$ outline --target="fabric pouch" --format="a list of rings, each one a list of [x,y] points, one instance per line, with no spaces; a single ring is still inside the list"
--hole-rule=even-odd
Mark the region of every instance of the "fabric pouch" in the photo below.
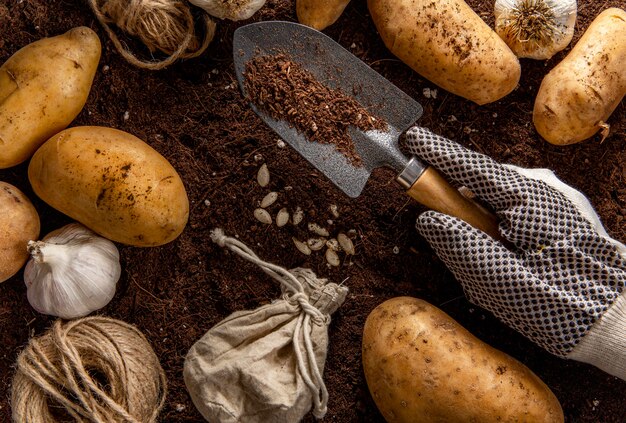
[[[238,240],[224,236],[220,229],[213,232],[213,240],[222,246],[226,246],[244,258],[255,263],[281,284],[282,295],[280,299],[256,309],[235,312],[210,329],[188,352],[184,366],[184,379],[194,404],[207,421],[214,423],[239,422],[279,422],[292,423],[300,421],[311,409],[318,419],[325,415],[328,396],[322,377],[327,352],[330,317],[344,301],[348,292],[348,288],[319,278],[309,269],[297,268],[290,270],[262,261],[246,246]]]

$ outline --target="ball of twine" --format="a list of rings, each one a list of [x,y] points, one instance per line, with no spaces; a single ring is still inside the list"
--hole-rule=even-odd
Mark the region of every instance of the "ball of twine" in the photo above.
[[[216,25],[207,14],[203,16],[203,22],[205,35],[201,44],[196,36],[194,20],[188,2],[179,0],[89,0],[90,5],[96,17],[108,34],[117,49],[124,58],[132,64],[141,68],[155,70],[164,68],[180,58],[190,58],[197,57],[205,51],[214,36]],[[121,43],[116,34],[109,25],[111,23],[127,33],[140,39],[152,53],[158,50],[170,55],[162,61],[148,61],[139,59]]]
[[[166,392],[166,379],[157,357],[148,341],[138,329],[121,321],[109,318],[96,316],[70,321],[57,320],[51,329],[38,338],[33,338],[18,357],[17,370],[12,383],[12,413],[14,422],[49,423],[65,421],[71,416],[77,422],[109,423],[113,422],[144,423],[155,421],[164,403]]]

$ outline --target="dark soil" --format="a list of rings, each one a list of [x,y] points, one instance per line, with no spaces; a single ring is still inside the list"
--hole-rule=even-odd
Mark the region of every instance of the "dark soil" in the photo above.
[[[158,248],[139,248],[119,245],[123,270],[116,297],[101,313],[136,325],[148,336],[168,375],[169,391],[162,422],[198,422],[202,420],[190,400],[182,379],[183,360],[190,346],[215,324],[236,310],[251,309],[279,297],[279,286],[252,265],[212,244],[208,233],[215,226],[249,244],[262,258],[287,267],[306,266],[338,283],[345,280],[352,293],[334,316],[330,329],[330,348],[324,376],[331,397],[326,422],[383,421],[368,392],[361,367],[360,348],[362,326],[369,312],[387,298],[403,295],[420,297],[440,307],[485,342],[508,353],[528,366],[550,387],[561,402],[568,422],[626,422],[626,383],[590,366],[553,357],[466,300],[458,283],[414,229],[415,217],[425,209],[407,198],[389,170],[376,171],[359,199],[349,199],[288,147],[281,147],[276,136],[251,110],[237,89],[231,52],[233,29],[248,22],[219,22],[215,39],[207,54],[154,73],[129,66],[115,50],[85,3],[62,0],[0,0],[0,63],[28,43],[84,24],[96,30],[103,43],[103,55],[87,105],[72,125],[100,125],[121,129],[140,137],[170,160],[185,182],[190,201],[190,222],[176,241]],[[551,168],[567,183],[586,193],[612,236],[626,242],[626,109],[622,103],[611,116],[612,134],[601,144],[599,135],[586,142],[568,147],[554,147],[538,137],[531,120],[534,99],[543,76],[565,56],[569,48],[545,62],[522,60],[522,78],[516,90],[498,102],[480,107],[434,86],[394,58],[384,46],[368,14],[365,2],[354,0],[327,33],[423,105],[425,114],[417,123],[498,160],[522,166]],[[0,287],[0,421],[10,421],[10,384],[17,355],[32,335],[41,334],[54,321],[29,307],[21,272]],[[328,268],[321,252],[306,257],[296,250],[290,237],[304,237],[306,225],[281,227],[261,225],[253,217],[253,211],[269,189],[279,193],[279,200],[269,208],[273,216],[280,208],[301,206],[306,213],[305,221],[322,223],[334,233],[356,229],[356,255],[336,268]],[[26,176],[27,163],[13,168],[0,171],[0,180],[14,184],[31,198],[40,214],[43,235],[71,221],[35,197]],[[600,11],[611,6],[626,8],[626,0],[580,1],[574,43]],[[251,20],[296,20],[294,1],[270,0]],[[469,0],[470,5],[493,26],[492,0]],[[266,163],[271,173],[270,187],[260,188],[254,179],[261,163]],[[425,88],[438,89],[436,98],[423,96]],[[125,38],[130,47],[140,52],[141,44]],[[328,207],[336,204],[340,217],[333,217]]]

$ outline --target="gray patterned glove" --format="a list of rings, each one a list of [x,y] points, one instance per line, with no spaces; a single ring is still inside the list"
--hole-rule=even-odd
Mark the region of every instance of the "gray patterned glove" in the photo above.
[[[626,380],[626,274],[626,246],[609,237],[585,196],[562,182],[548,169],[526,169],[498,163],[484,155],[473,152],[424,128],[414,127],[407,132],[406,140],[410,151],[439,169],[451,181],[465,186],[493,208],[500,220],[499,229],[504,238],[512,244],[509,248],[459,219],[431,211],[419,215],[417,228],[460,282],[469,300],[490,311],[501,320],[553,354],[594,365],[610,374]]]

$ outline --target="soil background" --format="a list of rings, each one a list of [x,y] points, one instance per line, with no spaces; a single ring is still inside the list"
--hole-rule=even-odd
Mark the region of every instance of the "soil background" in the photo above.
[[[383,421],[366,387],[360,359],[362,325],[371,310],[386,299],[402,295],[420,297],[440,307],[479,338],[523,362],[551,388],[563,406],[567,422],[626,422],[626,383],[591,366],[553,357],[464,298],[460,285],[415,230],[415,219],[425,209],[407,198],[389,170],[377,170],[358,200],[346,197],[293,150],[279,145],[277,136],[251,111],[236,86],[232,57],[232,32],[240,25],[259,20],[296,20],[294,1],[270,0],[252,19],[242,22],[218,22],[217,34],[209,50],[199,58],[180,62],[163,71],[145,71],[127,64],[116,51],[85,2],[62,0],[0,0],[0,64],[24,45],[44,37],[57,35],[81,24],[97,31],[103,44],[103,54],[87,104],[71,126],[98,125],[119,128],[140,137],[171,161],[185,182],[190,202],[190,220],[183,234],[172,243],[156,248],[140,248],[118,245],[124,270],[114,300],[99,313],[136,324],[151,342],[170,380],[167,403],[160,417],[163,422],[202,422],[185,389],[181,372],[186,352],[207,330],[234,311],[255,308],[279,297],[279,287],[252,265],[212,244],[208,232],[217,226],[248,244],[264,259],[288,267],[311,267],[319,276],[346,283],[351,291],[344,305],[334,314],[329,333],[330,344],[324,376],[331,397],[324,422]],[[371,20],[364,1],[353,0],[337,23],[324,31],[422,104],[425,110],[419,124],[503,162],[529,167],[550,167],[562,180],[586,193],[612,236],[626,243],[626,112],[623,102],[611,116],[611,135],[601,144],[599,136],[578,145],[557,148],[540,139],[531,121],[534,99],[543,76],[561,60],[600,11],[613,6],[626,8],[626,0],[598,1],[580,0],[573,44],[548,61],[521,60],[522,75],[518,88],[499,101],[481,107],[438,88],[405,66],[385,48]],[[43,333],[54,319],[37,313],[29,306],[21,272],[0,287],[0,422],[10,421],[10,388],[16,357],[31,337]],[[281,207],[303,207],[306,222],[318,222],[330,228],[332,234],[355,229],[356,256],[342,259],[342,266],[329,269],[321,252],[306,257],[296,250],[290,237],[306,238],[305,225],[280,227],[260,225],[251,215],[261,198],[271,190],[279,192],[279,200],[270,209],[273,216]],[[16,185],[31,198],[41,217],[43,235],[73,220],[46,205],[32,193],[25,164],[0,171],[0,180]],[[471,7],[493,27],[493,1],[469,0]],[[262,188],[255,182],[256,171],[265,162],[271,173],[270,187]],[[124,37],[132,50],[149,57],[136,40]],[[437,89],[437,98],[424,97],[424,88]],[[336,204],[340,217],[333,217],[328,207]]]

